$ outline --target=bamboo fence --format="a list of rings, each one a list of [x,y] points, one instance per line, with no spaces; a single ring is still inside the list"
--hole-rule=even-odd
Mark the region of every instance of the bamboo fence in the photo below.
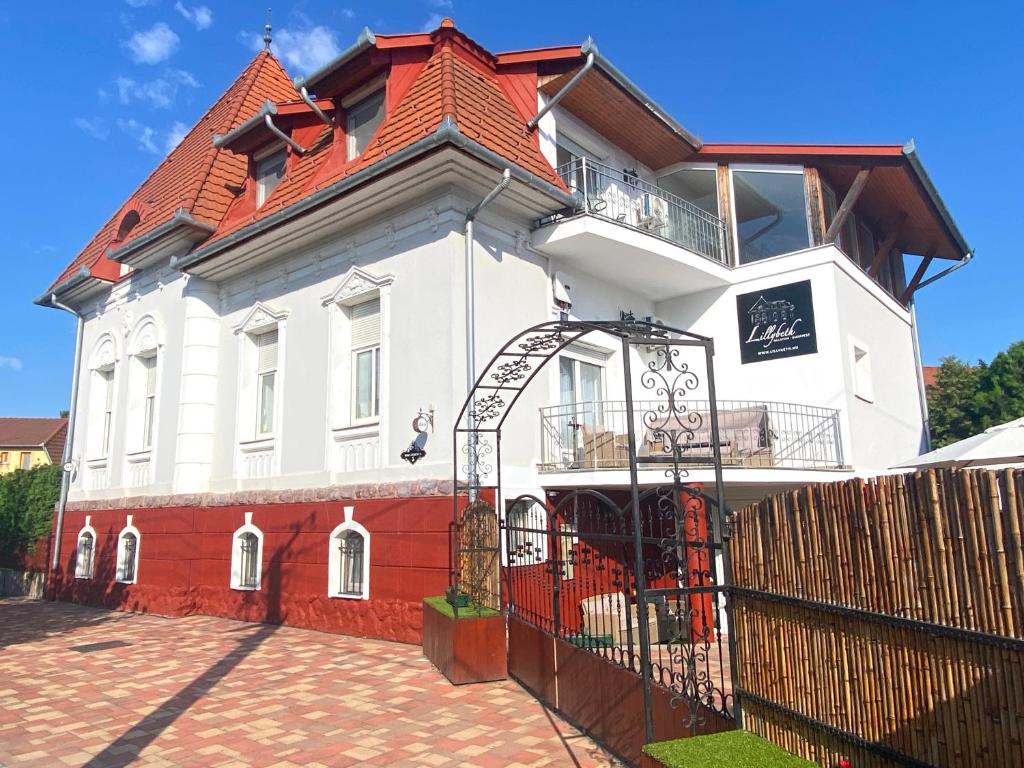
[[[1024,469],[995,472],[983,470],[930,470],[912,474],[816,485],[763,500],[736,514],[731,546],[735,571],[734,615],[744,727],[826,767],[848,758],[855,768],[900,764],[946,766],[1024,766]]]

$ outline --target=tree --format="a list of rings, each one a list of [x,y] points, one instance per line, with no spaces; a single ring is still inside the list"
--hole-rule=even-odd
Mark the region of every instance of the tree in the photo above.
[[[50,532],[54,506],[59,496],[61,481],[61,467],[54,465],[46,465],[27,470],[19,469],[0,478],[0,554],[32,553],[37,541]]]
[[[976,405],[980,430],[1024,416],[1024,340],[1010,345],[1007,350],[996,355],[991,362],[982,372],[979,378],[979,389]]]
[[[951,355],[943,358],[936,374],[934,386],[928,388],[927,397],[933,448],[938,448],[952,443],[976,433],[978,420],[977,405],[979,385],[984,363],[972,366]]]
[[[1017,341],[995,356],[989,365],[980,360],[974,367],[954,357],[944,357],[936,374],[935,385],[928,389],[927,395],[933,446],[938,448],[979,433],[991,426],[1024,417],[1024,341]]]

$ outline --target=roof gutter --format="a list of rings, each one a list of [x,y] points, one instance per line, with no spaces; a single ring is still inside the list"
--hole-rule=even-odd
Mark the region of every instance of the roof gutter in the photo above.
[[[587,53],[585,63],[567,83],[538,111],[536,115],[527,122],[527,130],[531,132],[536,129],[541,119],[569,93],[590,70],[594,65],[596,58],[596,48],[588,40],[583,46],[591,44],[591,50]]]
[[[60,561],[61,545],[64,520],[72,472],[76,469],[71,459],[72,455],[76,418],[84,327],[84,318],[79,312],[59,302],[55,291],[48,296],[50,305],[74,315],[77,321],[76,339],[67,429],[62,458],[62,474],[54,536],[54,542],[51,569],[55,577]]]
[[[967,243],[936,188],[925,170],[918,154],[912,138],[903,146],[903,154],[913,170],[919,182],[933,204],[951,235],[956,242],[963,256],[958,264],[923,283],[919,287],[933,281],[968,262],[973,256],[974,251]]]
[[[301,91],[303,87],[311,89],[315,92],[316,85],[345,64],[352,60],[360,54],[370,48],[375,47],[376,43],[376,38],[374,34],[368,27],[364,27],[353,45],[341,53],[334,59],[307,77],[298,77],[293,82],[296,89]]]
[[[589,38],[581,47],[581,53],[588,55],[592,52],[595,58],[596,65],[620,87],[641,103],[657,119],[664,124],[673,132],[697,150],[701,148],[704,142],[676,121],[611,62],[601,55],[596,44]]]
[[[208,235],[213,233],[217,227],[210,224],[196,220],[185,208],[178,208],[169,220],[118,248],[108,248],[105,255],[115,262],[122,262],[138,251],[145,248],[166,235],[180,229],[190,229],[200,234]]]
[[[35,299],[34,303],[41,306],[57,307],[55,303],[56,298],[78,287],[88,280],[92,278],[91,272],[83,264],[77,271],[63,281],[58,283],[50,290]]]
[[[264,123],[265,119],[277,114],[277,109],[275,104],[267,98],[263,103],[257,113],[231,130],[224,134],[218,134],[213,137],[213,146],[219,150],[228,146],[236,139],[259,125]]]
[[[446,144],[451,144],[497,168],[509,168],[511,178],[554,198],[563,208],[575,207],[576,199],[567,192],[514,164],[461,133],[453,120],[445,118],[434,133],[357,172],[334,183],[271,215],[189,254],[171,259],[171,267],[183,271],[236,245],[260,234],[384,174],[418,156]]]

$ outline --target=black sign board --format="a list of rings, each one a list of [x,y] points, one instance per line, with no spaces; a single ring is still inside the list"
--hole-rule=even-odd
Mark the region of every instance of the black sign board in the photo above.
[[[743,364],[817,353],[817,347],[811,284],[808,280],[736,296],[741,355]]]

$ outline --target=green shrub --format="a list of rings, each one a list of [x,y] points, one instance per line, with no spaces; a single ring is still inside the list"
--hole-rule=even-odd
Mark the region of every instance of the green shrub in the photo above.
[[[46,465],[27,470],[18,470],[0,477],[0,554],[33,553],[36,542],[50,532],[54,506],[59,497],[61,480],[61,467],[54,465]]]

